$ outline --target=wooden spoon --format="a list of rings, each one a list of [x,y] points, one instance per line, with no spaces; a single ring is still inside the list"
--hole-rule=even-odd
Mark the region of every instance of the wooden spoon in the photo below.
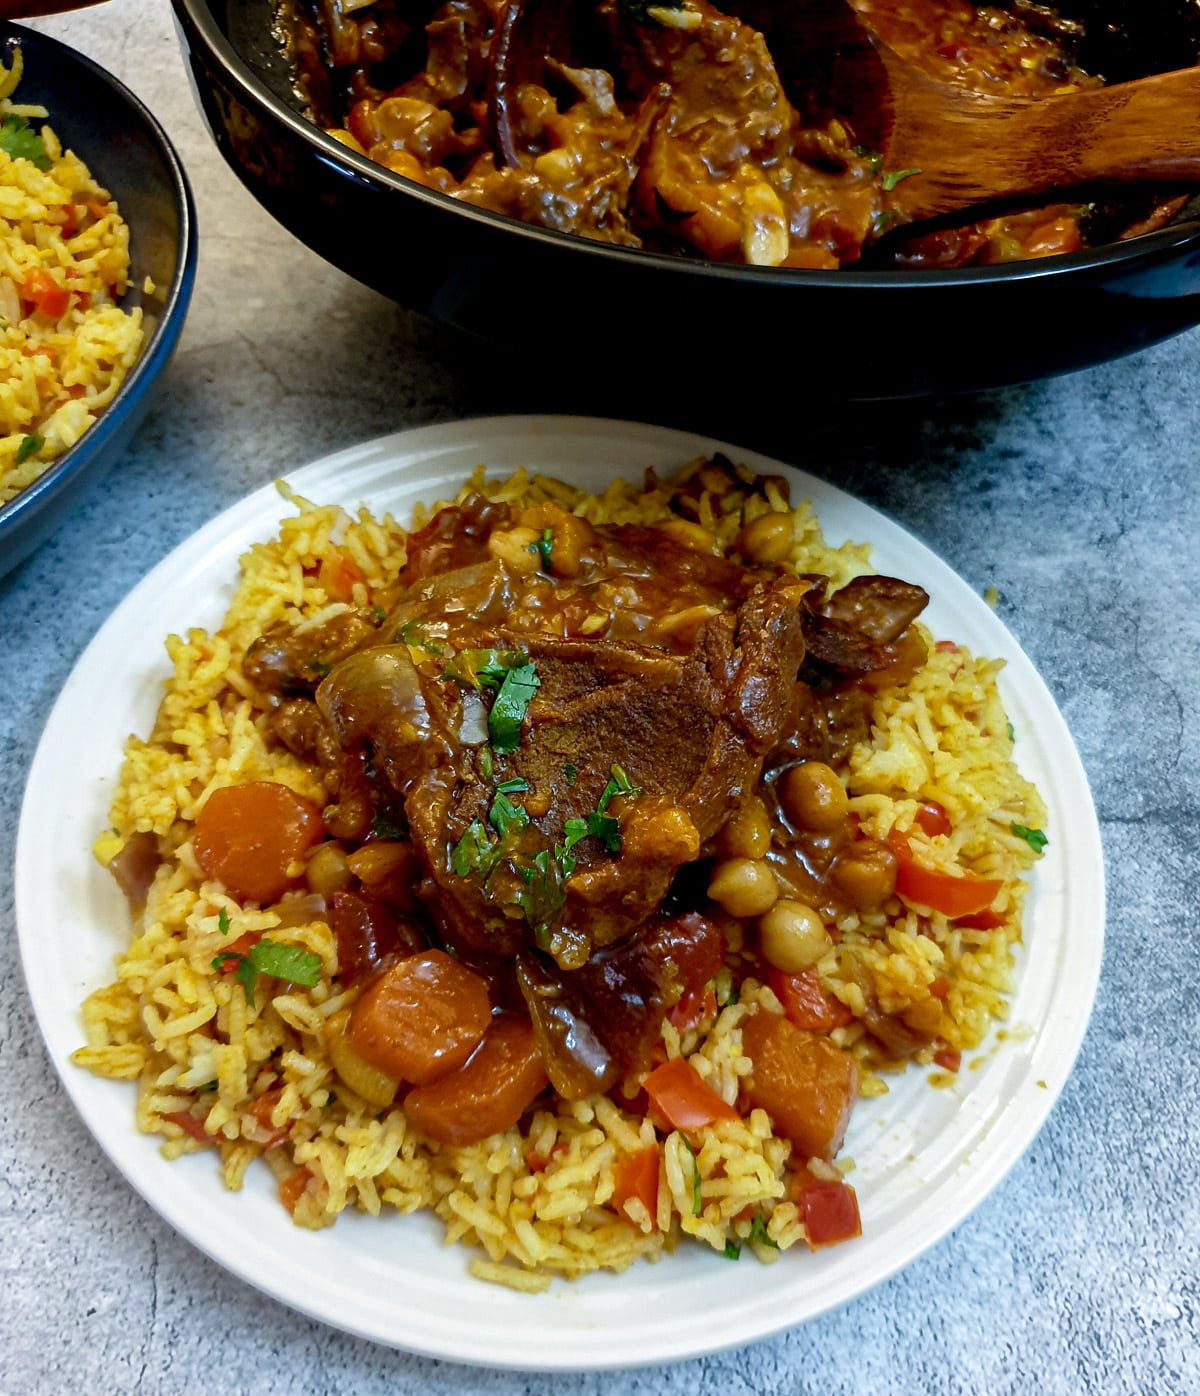
[[[806,122],[822,123],[837,115],[848,123],[862,143],[880,152],[885,179],[884,204],[904,223],[928,220],[990,203],[1026,199],[1089,185],[1200,183],[1200,68],[1191,68],[1115,85],[1042,98],[990,97],[928,77],[872,36],[847,0],[730,0],[724,9],[762,32],[790,97]]]
[[[928,77],[871,36],[848,0],[723,0],[719,7],[763,33],[789,97],[805,125],[824,125],[836,115],[850,126],[861,143],[879,152],[885,178],[883,199],[895,225],[927,220],[992,203],[1025,199],[1088,185],[1200,183],[1200,68],[1191,68],[1122,84],[1036,99],[986,96]],[[594,7],[593,0],[508,0],[493,44],[488,96],[489,124],[503,163],[518,164],[510,101],[520,81],[537,81],[546,54],[564,58],[569,33]]]

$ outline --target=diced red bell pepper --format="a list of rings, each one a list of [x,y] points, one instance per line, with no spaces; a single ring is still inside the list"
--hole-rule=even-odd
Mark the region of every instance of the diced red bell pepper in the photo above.
[[[57,283],[47,272],[40,268],[35,268],[26,274],[22,282],[22,298],[33,303],[37,312],[57,321],[65,314],[70,304],[71,292]]]
[[[854,1019],[851,1010],[837,998],[822,987],[817,970],[811,967],[798,973],[789,973],[773,968],[767,973],[767,983],[780,1002],[786,1016],[796,1027],[809,1032],[827,1034],[835,1028],[848,1025]]]

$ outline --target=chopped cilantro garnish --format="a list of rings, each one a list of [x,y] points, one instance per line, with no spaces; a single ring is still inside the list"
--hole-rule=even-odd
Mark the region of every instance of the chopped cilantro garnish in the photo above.
[[[885,209],[875,213],[872,218],[871,231],[872,236],[878,238],[888,231],[898,220],[898,213],[893,209]]]
[[[623,769],[615,763],[611,767],[611,776],[604,789],[597,803],[597,812],[603,814],[612,798],[618,794],[627,795],[636,797],[642,793],[641,788],[633,786]]]
[[[215,1079],[208,1082],[204,1083],[195,1088],[199,1092],[211,1092],[216,1090],[219,1084]]]
[[[546,949],[550,924],[565,903],[565,895],[562,889],[562,869],[547,848],[537,853],[529,863],[511,863],[512,868],[524,884],[513,901],[521,909],[538,945]]]
[[[881,181],[881,186],[884,192],[890,192],[902,181],[907,178],[921,173],[921,167],[910,167],[903,170],[882,172]]]
[[[219,911],[218,918],[218,928],[221,935],[226,935],[230,928],[230,920],[228,912],[226,908],[222,907]]]
[[[300,947],[280,944],[263,938],[242,955],[232,952],[223,952],[213,959],[212,968],[217,971],[228,961],[236,961],[236,977],[243,986],[248,1002],[253,1006],[255,984],[260,973],[308,987],[316,985],[320,978],[321,960],[319,956]]]
[[[472,820],[452,851],[451,856],[451,868],[456,875],[464,877],[486,865],[491,851],[486,828],[481,820],[477,818]]]
[[[16,460],[18,466],[26,461],[44,446],[45,440],[40,434],[32,433],[23,437],[17,451]]]
[[[701,1179],[698,1162],[695,1151],[685,1139],[684,1146],[692,1162],[692,1207],[693,1215],[700,1216],[702,1212]]]
[[[410,620],[403,623],[393,634],[393,641],[398,641],[412,648],[419,649],[434,655],[441,655],[445,648],[431,639],[424,624],[416,620]]]
[[[854,154],[867,161],[872,173],[877,175],[881,167],[883,158],[880,152],[859,144],[853,148]]]
[[[1010,827],[1014,836],[1024,839],[1035,853],[1040,854],[1048,844],[1048,836],[1040,829],[1027,827],[1014,822]]]
[[[528,782],[522,777],[516,777],[497,783],[496,790],[506,795],[528,791],[529,787]]]
[[[480,770],[486,780],[492,780],[494,773],[494,766],[490,747],[483,743],[478,749],[478,757]]]
[[[14,115],[6,115],[0,122],[0,149],[12,158],[25,158],[43,171],[50,170],[51,162],[41,135],[31,127],[25,118]]]
[[[541,536],[536,542],[530,544],[528,550],[535,555],[540,555],[540,565],[544,570],[549,571],[553,546],[553,530],[549,527],[545,527]]]
[[[578,767],[573,763],[567,762],[563,764],[562,770],[569,786],[574,786],[578,776]]]
[[[330,664],[316,657],[309,659],[309,667],[314,673],[323,678],[327,676],[330,672],[331,668]]]
[[[725,1259],[735,1261],[740,1259],[741,1246],[732,1240],[728,1240],[725,1245],[723,1253]]]
[[[751,1223],[750,1240],[755,1243],[778,1249],[778,1243],[769,1236],[767,1229],[767,1223],[760,1210],[756,1211]]]
[[[372,619],[377,626],[382,624],[387,618],[387,613],[382,606],[376,604],[372,606],[370,613]]]
[[[507,669],[488,716],[488,729],[492,746],[497,754],[504,755],[515,751],[519,743],[521,723],[528,705],[540,683],[534,663],[523,663],[519,667]]]
[[[1011,721],[1008,721],[1006,725],[1007,729],[1007,732],[1010,743],[1015,743],[1015,730]]]
[[[527,662],[527,656],[519,651],[488,649],[463,649],[446,663],[442,676],[476,689],[486,686],[499,689],[509,671]]]
[[[504,790],[498,787],[488,812],[488,821],[502,839],[514,828],[519,829],[528,824],[528,816],[524,808],[511,802]],[[528,789],[524,782],[508,782],[506,784],[515,785],[519,789]]]
[[[398,823],[381,814],[376,814],[372,820],[371,828],[374,835],[378,838],[385,840],[401,840],[404,836],[404,830]]]
[[[680,9],[684,7],[683,0],[620,0],[620,9],[627,18],[636,23],[647,23],[651,18],[649,11],[656,8],[669,9]]]

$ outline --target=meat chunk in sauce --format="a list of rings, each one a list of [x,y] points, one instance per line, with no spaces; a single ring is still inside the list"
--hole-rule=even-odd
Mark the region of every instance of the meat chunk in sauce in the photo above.
[[[561,965],[580,966],[592,950],[630,937],[659,906],[678,867],[696,858],[758,776],[764,757],[779,741],[804,650],[794,582],[759,585],[735,611],[718,614],[699,626],[692,646],[680,655],[618,639],[583,640],[496,630],[476,637],[502,653],[518,653],[535,668],[540,685],[525,717],[520,743],[489,782],[480,769],[479,741],[466,741],[464,708],[478,698],[472,689],[445,679],[443,663],[415,663],[403,647],[364,650],[341,665],[318,697],[344,743],[369,742],[378,764],[404,798],[410,833],[425,870],[429,912],[448,942],[506,956],[534,944],[550,950]],[[501,859],[466,870],[453,852],[472,829],[495,829],[496,780],[519,792],[524,816],[500,835],[509,841]],[[553,849],[562,847],[569,823],[595,815],[615,767],[637,793],[607,807],[620,836],[582,838],[572,848],[572,872]],[[530,878],[547,879],[545,915],[531,903]]]

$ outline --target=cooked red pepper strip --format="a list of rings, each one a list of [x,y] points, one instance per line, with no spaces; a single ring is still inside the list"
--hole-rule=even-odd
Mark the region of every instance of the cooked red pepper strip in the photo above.
[[[739,1119],[736,1111],[707,1085],[688,1061],[682,1058],[674,1058],[657,1067],[646,1079],[644,1088],[652,1105],[673,1129],[686,1133],[704,1128],[720,1120]]]

